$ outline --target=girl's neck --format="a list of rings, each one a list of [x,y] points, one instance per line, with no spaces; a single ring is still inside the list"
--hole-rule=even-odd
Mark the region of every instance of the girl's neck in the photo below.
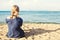
[[[17,17],[19,16],[11,16],[12,20],[13,19]]]

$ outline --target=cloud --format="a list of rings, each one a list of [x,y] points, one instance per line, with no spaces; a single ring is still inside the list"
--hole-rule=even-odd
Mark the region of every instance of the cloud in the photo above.
[[[42,10],[55,11],[59,11],[60,9],[60,0],[1,0],[0,3],[0,10],[10,10],[11,6],[15,4],[19,6],[21,10],[29,10],[27,11],[31,10],[29,11],[34,10]]]
[[[23,3],[22,8],[23,6],[22,10],[24,8],[28,10],[60,10],[60,4],[59,6],[60,2],[57,0],[58,1],[54,0],[26,0],[28,1],[23,1]]]

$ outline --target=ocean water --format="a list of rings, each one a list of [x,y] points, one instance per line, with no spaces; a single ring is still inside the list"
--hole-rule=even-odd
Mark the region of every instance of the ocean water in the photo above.
[[[20,13],[19,11],[19,15],[23,20],[25,22],[51,22],[60,23],[60,11],[21,11]],[[0,22],[4,22],[5,24],[5,20],[7,16],[10,16],[10,11],[0,11]]]

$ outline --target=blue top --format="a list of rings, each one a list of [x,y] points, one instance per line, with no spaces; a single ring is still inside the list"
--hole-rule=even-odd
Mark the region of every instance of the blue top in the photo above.
[[[17,17],[13,19],[10,19],[6,18],[6,22],[8,25],[8,31],[7,36],[11,38],[24,37],[24,32],[21,28],[23,22],[22,18],[18,17]]]

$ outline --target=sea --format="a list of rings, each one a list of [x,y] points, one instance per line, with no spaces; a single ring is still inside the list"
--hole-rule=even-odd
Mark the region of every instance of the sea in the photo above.
[[[60,23],[60,11],[21,11],[20,10],[19,15],[23,20],[23,22],[38,22],[36,23],[41,22],[49,22],[56,23]],[[0,11],[0,23],[5,23],[6,22],[6,18],[11,15],[11,12],[9,11]]]

